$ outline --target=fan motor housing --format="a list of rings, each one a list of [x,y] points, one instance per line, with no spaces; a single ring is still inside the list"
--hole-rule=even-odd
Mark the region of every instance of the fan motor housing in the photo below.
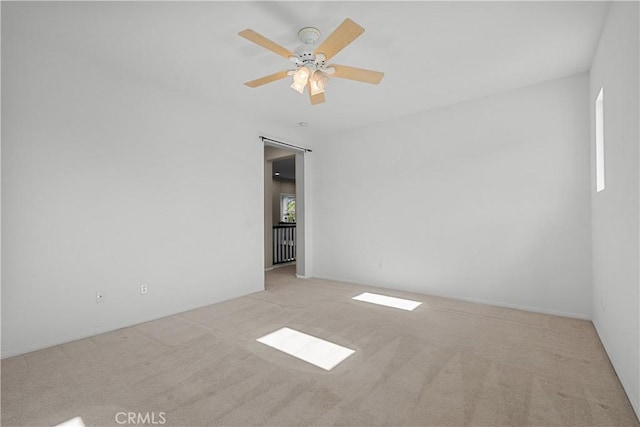
[[[317,28],[313,27],[305,27],[300,29],[298,33],[298,37],[303,44],[294,50],[295,55],[304,63],[307,64],[315,62],[316,58],[315,57],[314,51],[316,47],[316,44],[320,37],[321,33]]]
[[[315,61],[315,55],[314,53],[315,45],[302,45],[294,50],[295,55],[303,62],[311,62]]]

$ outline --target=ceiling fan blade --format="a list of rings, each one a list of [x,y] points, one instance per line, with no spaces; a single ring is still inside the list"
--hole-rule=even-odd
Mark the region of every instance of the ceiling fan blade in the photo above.
[[[366,83],[374,84],[378,84],[382,79],[385,73],[370,70],[333,64],[332,66],[335,70],[332,77],[336,77],[345,79],[354,80]]]
[[[364,32],[364,29],[349,18],[347,18],[321,43],[315,51],[314,54],[322,53],[326,56],[326,60],[328,60],[334,56],[345,47],[352,42]]]
[[[237,33],[242,37],[287,59],[293,55],[293,53],[287,49],[279,45],[256,32],[250,29],[247,29]]]
[[[325,102],[325,97],[324,92],[319,93],[315,95],[311,95],[311,85],[309,81],[307,84],[307,90],[309,94],[310,100],[311,105],[314,105]]]
[[[317,104],[324,103],[325,102],[325,98],[324,93],[318,93],[320,94],[312,95],[311,94],[310,99],[311,105],[315,105]]]
[[[244,83],[247,86],[253,88],[275,81],[279,80],[288,76],[288,70],[284,70],[279,72],[251,81]]]

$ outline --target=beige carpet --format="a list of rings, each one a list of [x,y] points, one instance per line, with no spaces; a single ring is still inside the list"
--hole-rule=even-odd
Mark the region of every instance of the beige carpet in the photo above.
[[[292,268],[282,268],[267,274],[267,290],[253,295],[2,361],[2,426],[52,425],[80,415],[88,425],[115,425],[118,412],[148,413],[168,425],[346,425],[355,426],[432,425],[639,426],[638,422],[590,322],[387,290],[385,294],[425,301],[413,313],[350,300],[362,291],[377,292],[375,288],[311,279],[305,281],[294,279]],[[356,353],[328,372],[259,343],[255,339],[285,326],[355,349]]]

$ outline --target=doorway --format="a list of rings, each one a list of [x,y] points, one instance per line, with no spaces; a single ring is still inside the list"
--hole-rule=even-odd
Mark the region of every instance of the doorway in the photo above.
[[[305,277],[304,223],[304,151],[291,149],[274,144],[264,140],[264,261],[265,271],[287,267],[281,271],[295,271],[296,277]]]

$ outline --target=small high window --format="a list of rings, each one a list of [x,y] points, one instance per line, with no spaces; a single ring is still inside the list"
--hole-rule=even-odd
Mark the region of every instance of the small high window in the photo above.
[[[595,103],[595,116],[596,150],[595,154],[596,170],[596,191],[599,192],[605,189],[605,174],[604,151],[604,102],[603,88],[601,88]]]
[[[291,194],[281,194],[280,213],[281,222],[288,223],[296,223],[295,210],[295,195]]]

